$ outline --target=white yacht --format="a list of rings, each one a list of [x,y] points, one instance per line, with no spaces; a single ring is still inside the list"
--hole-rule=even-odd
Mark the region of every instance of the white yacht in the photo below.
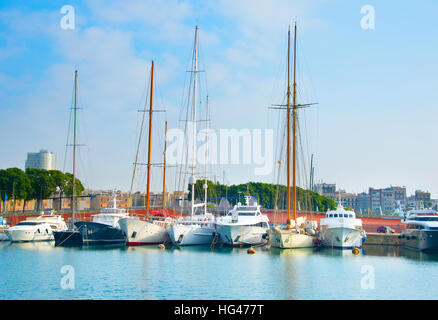
[[[349,248],[357,248],[362,246],[362,244],[366,239],[366,235],[362,225],[362,220],[357,218],[356,217],[354,211],[348,211],[344,209],[341,203],[338,203],[337,210],[327,210],[326,217],[320,220],[320,229],[318,233],[318,239],[322,245],[326,247]]]
[[[7,219],[0,217],[0,241],[7,241],[9,240],[8,236],[7,236],[4,231],[10,226],[7,223]]]
[[[14,226],[4,230],[10,241],[14,242],[25,241],[47,241],[54,240],[53,231],[63,231],[68,229],[66,224],[64,220],[61,216],[57,215],[41,215],[35,218],[30,217]]]
[[[154,244],[162,244],[170,240],[168,231],[174,220],[169,217],[164,217],[161,219],[154,217],[155,218],[144,219],[137,216],[124,217],[117,222],[127,239],[127,246],[134,246]]]
[[[269,220],[267,216],[261,213],[260,206],[255,201],[251,206],[249,202],[251,196],[245,196],[246,202],[245,206],[239,202],[233,209],[229,211],[227,215],[216,220],[216,230],[220,236],[221,242],[226,245],[254,245],[266,243],[266,239],[269,228]]]
[[[193,215],[185,218],[181,218],[174,224],[170,226],[169,231],[169,235],[171,240],[174,245],[184,246],[185,245],[210,245],[214,238],[215,232],[214,217],[210,212],[205,214]]]
[[[421,210],[412,210],[407,212],[407,216],[401,221],[406,225],[406,229],[401,233],[400,238],[405,239],[404,246],[407,248],[424,251],[433,251],[438,250],[438,212],[430,209],[423,209]]]

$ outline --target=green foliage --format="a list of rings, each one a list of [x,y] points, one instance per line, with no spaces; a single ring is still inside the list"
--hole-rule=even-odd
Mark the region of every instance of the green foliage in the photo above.
[[[282,185],[278,185],[256,182],[250,182],[246,184],[234,185],[228,186],[208,181],[207,197],[209,201],[219,203],[221,197],[227,197],[228,201],[233,205],[240,201],[244,203],[244,196],[248,194],[257,198],[258,203],[265,209],[286,209],[286,186]],[[300,210],[310,210],[314,211],[317,209],[324,212],[330,209],[335,209],[336,205],[334,200],[320,195],[314,192],[297,187],[297,199],[300,204]],[[195,198],[204,199],[204,180],[198,180],[195,186]],[[189,196],[191,200],[191,185],[188,186]]]
[[[24,171],[18,168],[10,168],[6,169],[0,169],[0,192],[1,200],[4,200],[5,193],[8,199],[21,199],[27,201],[34,199],[41,200],[54,196],[58,191],[67,196],[72,196],[72,186],[73,176],[69,173],[64,173],[58,170],[48,170],[29,168]],[[84,187],[79,179],[75,179],[76,195],[80,195],[84,191]]]

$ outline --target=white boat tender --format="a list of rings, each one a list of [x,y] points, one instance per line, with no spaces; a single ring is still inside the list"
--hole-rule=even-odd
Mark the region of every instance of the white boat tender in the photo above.
[[[261,213],[260,206],[256,202],[252,205],[249,204],[250,196],[245,196],[246,202],[245,206],[239,202],[233,209],[229,211],[227,215],[216,220],[216,231],[219,233],[221,242],[226,245],[255,245],[267,243],[266,239],[269,228],[269,220],[267,216]]]
[[[346,211],[343,207],[341,203],[338,203],[337,210],[327,210],[326,217],[320,220],[320,228],[318,238],[321,243],[324,247],[351,248],[359,248],[362,246],[362,242],[366,239],[366,235],[363,229],[361,219],[356,218],[354,211]]]
[[[35,218],[30,217],[25,220],[20,222],[16,225],[7,229],[5,229],[5,233],[8,237],[10,241],[14,242],[27,241],[47,241],[54,240],[53,231],[63,231],[68,229],[66,224],[64,220],[61,216],[57,215],[41,215]]]

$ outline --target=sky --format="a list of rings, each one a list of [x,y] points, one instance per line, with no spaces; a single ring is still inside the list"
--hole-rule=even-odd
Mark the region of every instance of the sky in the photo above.
[[[407,1],[329,0],[300,1],[286,0],[261,1],[257,0],[180,1],[142,0],[118,1],[89,0],[79,1],[1,1],[0,6],[0,168],[18,167],[23,169],[27,153],[46,149],[58,155],[57,169],[71,170],[71,147],[66,150],[67,136],[71,140],[71,117],[74,71],[79,73],[78,107],[79,149],[77,174],[87,188],[130,190],[142,112],[146,99],[152,59],[155,63],[154,108],[167,111],[154,114],[152,162],[162,162],[165,120],[170,129],[181,128],[185,112],[195,25],[199,26],[200,99],[199,114],[201,119],[207,93],[209,97],[211,128],[217,133],[224,129],[273,131],[274,167],[279,159],[284,111],[269,109],[274,104],[283,104],[286,90],[287,29],[297,21],[298,30],[297,69],[298,103],[318,103],[298,112],[303,145],[301,168],[303,178],[308,170],[310,155],[314,154],[315,180],[336,184],[338,188],[355,193],[366,191],[371,187],[406,186],[409,195],[418,189],[431,192],[433,198],[438,198],[438,183],[436,133],[438,92],[436,88],[438,69],[437,51],[438,47],[436,15],[438,3],[428,0],[413,4]],[[284,183],[284,174],[277,180],[274,170],[267,174],[255,174],[256,162],[246,163],[211,165],[207,173],[221,182],[236,184],[251,181]],[[74,8],[74,29],[63,29],[61,22],[66,13],[60,11],[65,4]],[[374,29],[363,28],[363,6],[374,8]],[[162,179],[161,166],[152,168],[152,190],[161,191]],[[169,167],[166,179],[169,191],[177,188],[178,169]],[[135,188],[145,190],[145,166],[137,172]],[[139,162],[147,162],[142,150]]]

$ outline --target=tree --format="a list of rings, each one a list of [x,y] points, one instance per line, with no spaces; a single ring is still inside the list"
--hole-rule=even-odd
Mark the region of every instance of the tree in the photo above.
[[[48,198],[56,192],[56,185],[54,179],[47,170],[31,168],[27,168],[26,173],[30,179],[32,188],[31,197],[33,199],[37,199],[37,211],[41,210],[41,201]]]
[[[69,173],[65,173],[65,178],[66,184],[65,189],[64,191],[67,196],[72,196],[73,192],[73,187],[72,189],[73,183],[73,175]],[[81,195],[82,193],[85,189],[83,185],[79,179],[75,178],[75,195]]]
[[[26,200],[29,196],[30,191],[31,193],[31,186],[30,181],[26,174],[22,170],[18,168],[8,168],[0,171],[0,187],[2,199],[4,200],[5,193],[8,199],[21,200]],[[14,202],[14,211],[15,209],[15,200]]]

